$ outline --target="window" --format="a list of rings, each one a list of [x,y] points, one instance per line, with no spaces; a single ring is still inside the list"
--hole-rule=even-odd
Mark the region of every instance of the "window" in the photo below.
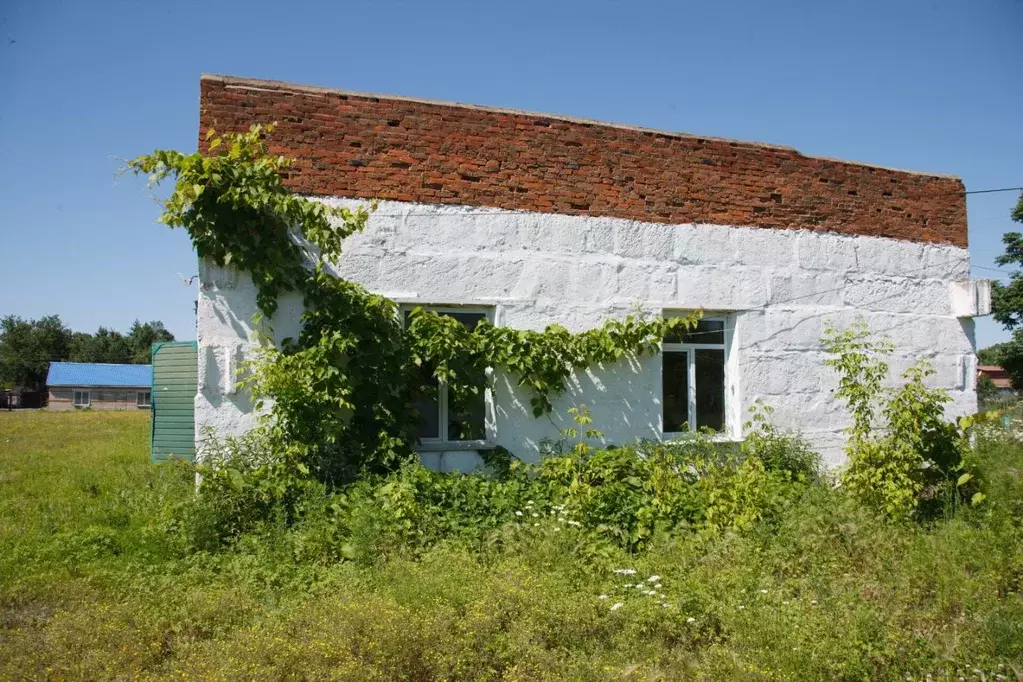
[[[90,392],[86,390],[75,390],[73,393],[73,406],[78,407],[88,407],[90,404]]]
[[[151,406],[151,391],[137,391],[137,407],[142,408],[147,408]]]
[[[715,431],[723,431],[725,427],[725,386],[726,332],[724,319],[702,319],[692,331],[665,338],[662,344],[662,425],[664,433],[675,433],[708,428]]]
[[[423,444],[453,443],[471,441],[481,441],[486,439],[487,400],[489,393],[486,375],[477,378],[478,393],[471,397],[467,404],[458,406],[449,392],[446,383],[434,378],[432,368],[423,367],[422,372],[424,394],[416,404],[420,417],[417,435]],[[442,309],[434,308],[433,311],[456,320],[473,330],[479,322],[488,318],[488,311],[476,309]],[[405,311],[406,321],[410,311]]]

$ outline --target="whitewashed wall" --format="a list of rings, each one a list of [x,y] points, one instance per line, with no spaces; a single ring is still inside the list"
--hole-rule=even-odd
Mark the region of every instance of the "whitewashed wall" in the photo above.
[[[847,325],[861,315],[875,331],[889,334],[897,347],[891,363],[894,375],[921,357],[931,360],[937,372],[931,383],[951,391],[950,417],[976,409],[973,322],[953,307],[952,284],[969,278],[969,255],[965,249],[876,238],[778,230],[702,225],[663,225],[617,219],[526,213],[467,207],[381,202],[365,232],[349,238],[337,273],[402,302],[493,306],[497,324],[538,330],[555,321],[577,332],[631,312],[700,309],[730,313],[733,332],[729,360],[729,436],[739,437],[747,408],[759,399],[773,406],[776,424],[802,432],[830,464],[841,463],[842,431],[849,422],[848,413],[831,397],[837,378],[824,364],[820,341],[826,324]],[[609,443],[661,437],[660,358],[648,356],[581,373],[555,408],[553,421],[531,417],[528,395],[515,390],[513,378],[497,374],[493,399],[497,442],[522,458],[535,455],[541,438],[556,438],[570,406],[585,402]],[[255,421],[248,397],[233,392],[231,376],[252,341],[255,290],[247,275],[202,266],[197,323],[200,391],[196,399],[197,434],[207,425],[221,434],[238,434]],[[297,334],[302,301],[295,295],[284,297],[273,324],[277,339]],[[473,452],[424,452],[424,462],[443,469],[472,467],[478,460]]]

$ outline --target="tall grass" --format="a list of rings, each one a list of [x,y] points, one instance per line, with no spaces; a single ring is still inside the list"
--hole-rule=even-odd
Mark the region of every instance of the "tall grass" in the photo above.
[[[450,533],[413,553],[380,544],[371,495],[335,499],[309,513],[304,523],[248,531],[223,548],[199,549],[180,525],[194,492],[186,467],[148,464],[148,421],[145,413],[0,413],[0,679],[637,679],[926,679],[1019,678],[1023,656],[1023,447],[1006,440],[986,440],[978,446],[979,473],[989,498],[977,508],[959,509],[928,525],[886,522],[828,486],[809,486],[780,506],[770,523],[760,522],[742,530],[656,536],[636,555],[609,543],[594,552],[588,531],[559,523],[548,513],[531,522],[504,524],[469,543]],[[339,556],[319,551],[333,504],[367,509],[349,518],[342,544],[353,542],[360,551]]]

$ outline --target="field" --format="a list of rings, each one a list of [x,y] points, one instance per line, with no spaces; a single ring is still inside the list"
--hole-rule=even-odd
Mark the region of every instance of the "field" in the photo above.
[[[987,500],[975,509],[963,509],[927,525],[884,522],[825,486],[810,490],[767,527],[660,541],[636,556],[620,551],[582,557],[577,539],[544,521],[486,547],[443,539],[418,552],[356,553],[344,562],[319,552],[321,531],[263,529],[219,550],[198,549],[182,529],[193,492],[192,472],[182,465],[152,466],[148,460],[149,415],[134,413],[0,413],[0,679],[509,679],[750,679],[1023,679],[1023,483],[1023,448],[1003,440],[982,441],[978,446]]]

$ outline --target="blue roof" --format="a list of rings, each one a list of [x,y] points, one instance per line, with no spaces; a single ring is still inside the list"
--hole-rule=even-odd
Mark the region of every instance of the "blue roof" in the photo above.
[[[152,382],[152,365],[92,363],[50,362],[46,383],[49,386],[82,386],[135,387],[150,386]]]

